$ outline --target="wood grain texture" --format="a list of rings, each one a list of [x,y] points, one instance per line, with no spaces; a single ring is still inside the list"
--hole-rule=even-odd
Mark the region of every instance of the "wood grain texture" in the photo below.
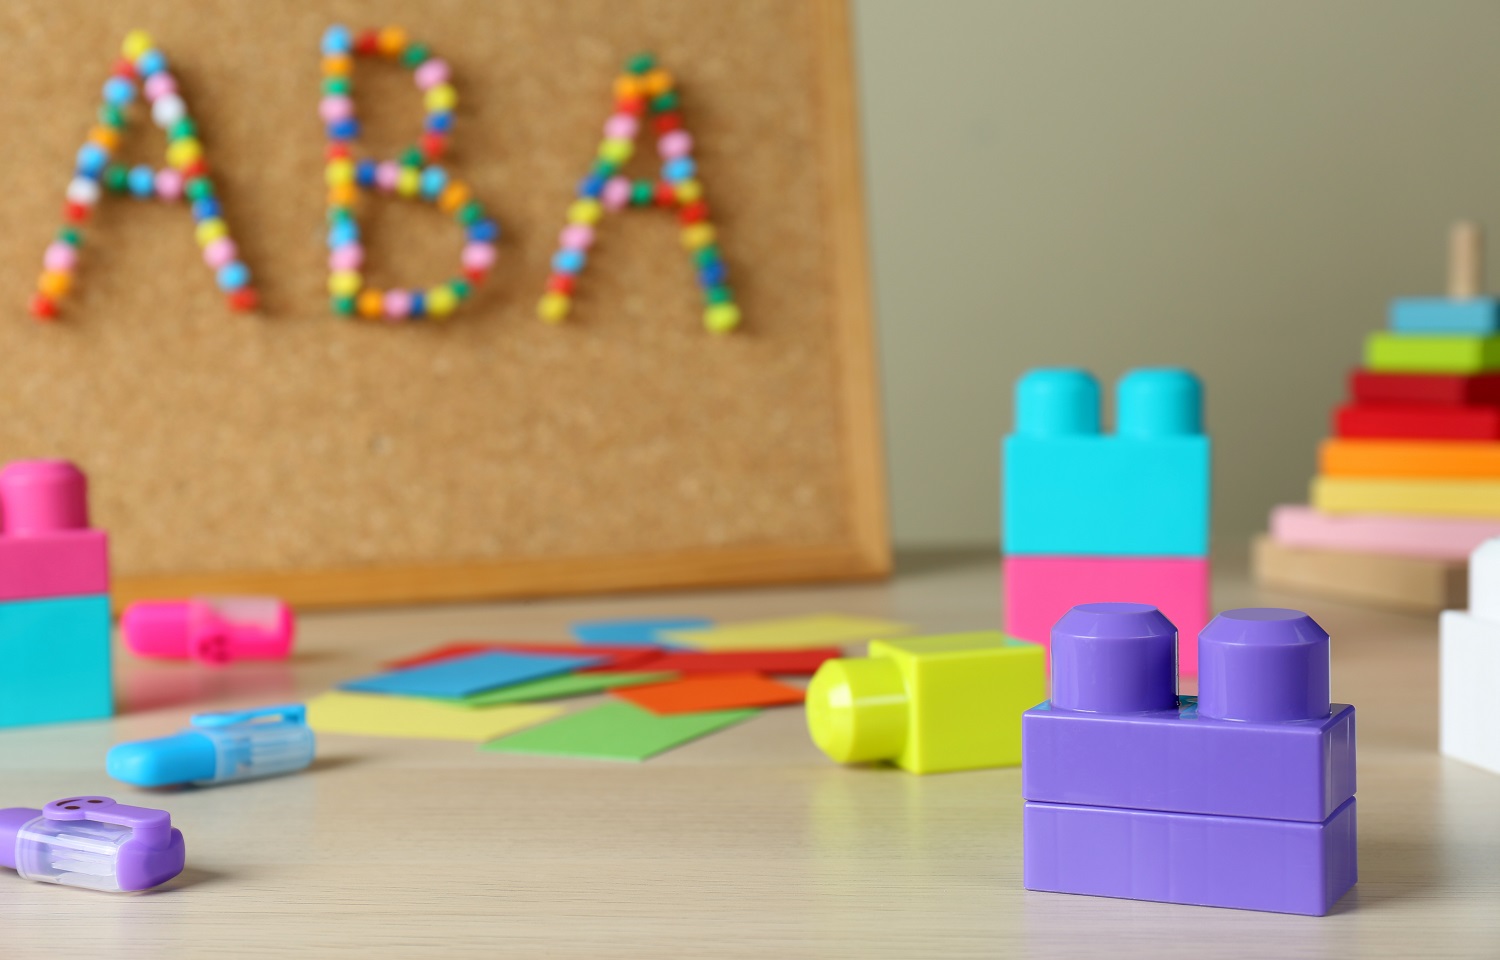
[[[299,656],[291,667],[243,665],[223,671],[123,662],[121,692],[136,708],[113,722],[0,732],[0,805],[34,804],[81,791],[169,808],[187,836],[190,872],[157,894],[118,898],[0,877],[5,960],[50,960],[64,952],[116,960],[224,957],[661,958],[1162,958],[1492,958],[1499,954],[1500,779],[1436,754],[1436,620],[1257,591],[1233,571],[1216,584],[1219,606],[1287,605],[1305,608],[1333,633],[1334,696],[1359,708],[1360,883],[1329,917],[1309,918],[1025,892],[1021,887],[1021,776],[1013,769],[918,778],[893,770],[837,767],[810,745],[799,710],[777,710],[639,766],[480,754],[469,745],[324,736],[314,770],[278,780],[175,793],[134,791],[105,779],[101,757],[116,740],[171,733],[197,708],[268,703],[318,691],[394,656],[458,637],[564,638],[564,624],[579,618],[703,614],[728,620],[838,610],[912,621],[936,632],[994,625],[998,566],[994,558],[931,557],[909,564],[888,584],[323,614],[304,618]]]
[[[844,0],[762,0],[705,11],[673,0],[449,1],[263,0],[18,2],[0,9],[0,123],[29,133],[0,156],[8,230],[0,235],[0,287],[17,292],[0,311],[0,399],[13,414],[0,420],[0,456],[69,456],[91,473],[96,521],[111,532],[123,595],[256,584],[318,605],[879,575],[890,568],[848,18]],[[446,325],[396,330],[338,321],[326,307],[317,40],[330,22],[400,23],[453,64],[460,100],[449,167],[484,199],[503,227],[502,262],[490,285]],[[108,197],[87,227],[78,288],[58,325],[40,328],[24,316],[25,299],[59,219],[63,188],[122,37],[134,26],[149,28],[176,69],[223,194],[226,217],[265,296],[264,317],[231,316],[198,258],[186,209]],[[548,328],[532,316],[573,188],[592,160],[621,63],[647,48],[675,75],[745,324],[739,335],[714,338],[700,327],[701,299],[672,214],[650,209],[605,218],[568,324]],[[426,206],[379,198],[364,207],[372,283],[422,284],[451,275],[461,235]],[[402,69],[361,61],[354,80],[368,151],[392,157],[418,127],[419,99]],[[123,162],[160,162],[162,138],[142,117],[122,148]],[[643,140],[636,173],[649,175],[656,151]]]
[[[1467,596],[1467,561],[1450,559],[1322,549],[1285,545],[1263,534],[1251,546],[1255,579],[1266,586],[1302,594],[1370,604],[1379,608],[1424,613],[1465,607]]]

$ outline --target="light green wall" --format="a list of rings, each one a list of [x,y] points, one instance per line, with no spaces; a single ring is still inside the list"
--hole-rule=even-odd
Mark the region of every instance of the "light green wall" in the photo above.
[[[998,524],[998,440],[1009,428],[1012,381],[1031,365],[1085,365],[1110,381],[1129,365],[1188,365],[1206,379],[1209,423],[1216,442],[1216,542],[1232,550],[1263,526],[1271,504],[1304,499],[1316,448],[1366,332],[1382,324],[1389,298],[1441,290],[1446,224],[1461,214],[1486,221],[1500,242],[1500,3],[1223,0],[855,0],[866,163],[897,545],[994,543]]]

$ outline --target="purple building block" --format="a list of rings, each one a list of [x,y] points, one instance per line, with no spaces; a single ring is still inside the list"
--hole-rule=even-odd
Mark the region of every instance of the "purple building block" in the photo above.
[[[1179,708],[1125,716],[1070,713],[1045,704],[1023,714],[1023,795],[1027,800],[1313,822],[1320,821],[1355,793],[1355,747],[1354,708],[1343,704],[1333,705],[1333,714],[1325,719],[1275,724],[1237,723],[1201,717],[1196,698],[1183,697]]]
[[[1094,604],[1072,609],[1053,630],[1053,700],[1023,714],[1023,796],[1029,801],[1319,822],[1355,794],[1355,708],[1328,702],[1328,636],[1310,618],[1292,611],[1231,611],[1217,617],[1199,639],[1202,698],[1176,697],[1171,656],[1176,630],[1157,610],[1126,604]]]
[[[1277,609],[1248,609],[1223,612],[1200,634],[1200,698],[1178,698],[1175,691],[1175,627],[1155,608],[1144,604],[1102,603],[1077,606],[1059,621],[1052,634],[1053,700],[1023,715],[1023,794],[1026,800],[1026,887],[1037,889],[1322,915],[1355,879],[1355,752],[1353,707],[1329,703],[1329,636],[1303,612]]]
[[[1356,802],[1351,797],[1325,821],[1314,823],[1027,802],[1024,815],[1025,887],[1032,890],[1323,916],[1357,881]]]

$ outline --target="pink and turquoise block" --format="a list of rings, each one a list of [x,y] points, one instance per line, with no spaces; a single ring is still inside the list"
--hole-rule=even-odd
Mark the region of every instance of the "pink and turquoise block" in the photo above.
[[[86,479],[76,466],[63,461],[16,461],[0,470],[0,727],[103,718],[113,713],[108,551],[107,535],[89,527]]]
[[[1114,431],[1104,431],[1099,382],[1087,371],[1061,368],[1031,370],[1015,385],[1015,430],[1004,440],[1002,514],[1004,630],[1013,636],[1046,645],[1053,624],[1075,604],[1133,600],[1157,605],[1183,629],[1179,671],[1190,677],[1197,672],[1196,634],[1209,619],[1210,562],[1211,443],[1202,426],[1202,386],[1192,372],[1171,368],[1137,369],[1117,383]]]

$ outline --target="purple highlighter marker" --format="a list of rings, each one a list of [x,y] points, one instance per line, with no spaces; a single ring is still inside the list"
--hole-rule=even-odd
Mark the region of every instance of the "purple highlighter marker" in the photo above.
[[[30,808],[0,808],[0,865],[17,870],[26,879],[113,892],[143,891],[164,883],[181,873],[186,859],[182,832],[172,827],[167,811],[119,804],[107,797],[85,796],[54,801],[41,810]]]

